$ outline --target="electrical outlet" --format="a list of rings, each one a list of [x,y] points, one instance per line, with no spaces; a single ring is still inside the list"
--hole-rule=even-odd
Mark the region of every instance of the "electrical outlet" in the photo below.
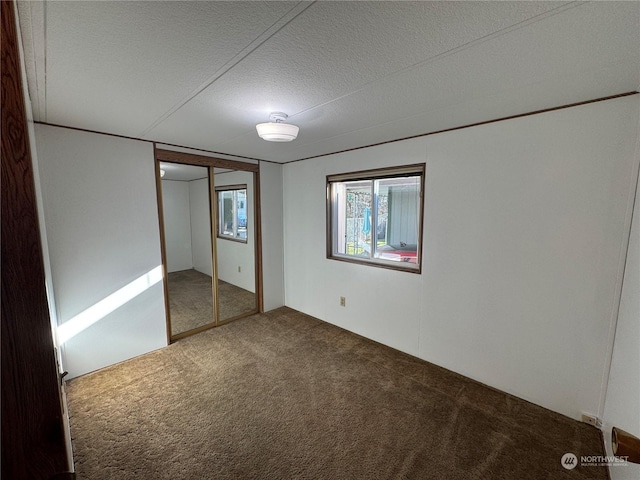
[[[346,298],[342,296],[340,298],[340,306],[345,307],[346,305]]]
[[[597,416],[587,413],[583,412],[581,416],[582,423],[583,422],[593,426],[597,428],[601,428],[602,426],[602,422]]]
[[[238,266],[238,273],[241,273],[241,266]]]

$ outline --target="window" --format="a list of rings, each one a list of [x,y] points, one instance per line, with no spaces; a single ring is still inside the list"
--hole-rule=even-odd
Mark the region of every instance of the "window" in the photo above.
[[[331,259],[361,263],[419,273],[421,269],[422,201],[425,165],[415,165],[327,176],[327,256]]]
[[[218,224],[217,227],[217,237],[236,241],[247,242],[247,185],[235,185],[231,186],[216,187]]]

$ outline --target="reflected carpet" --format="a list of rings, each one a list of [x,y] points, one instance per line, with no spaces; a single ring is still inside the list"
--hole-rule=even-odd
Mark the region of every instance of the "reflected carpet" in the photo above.
[[[168,287],[171,318],[171,331],[173,335],[191,330],[213,322],[213,306],[212,277],[193,269],[168,273]],[[225,281],[218,280],[218,289],[220,300],[220,319],[225,320],[256,309],[255,302],[255,294]]]

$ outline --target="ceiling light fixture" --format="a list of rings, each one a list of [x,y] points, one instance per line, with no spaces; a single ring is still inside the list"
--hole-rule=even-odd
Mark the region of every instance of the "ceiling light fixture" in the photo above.
[[[296,139],[299,131],[299,127],[291,124],[283,123],[288,117],[287,114],[280,112],[274,112],[269,115],[270,122],[257,124],[256,127],[258,134],[263,140],[274,142],[288,142]]]

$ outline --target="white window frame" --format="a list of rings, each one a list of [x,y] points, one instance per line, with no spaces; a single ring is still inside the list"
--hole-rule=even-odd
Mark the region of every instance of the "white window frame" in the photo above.
[[[247,185],[232,185],[228,186],[223,186],[215,187],[216,201],[217,224],[216,229],[217,238],[243,243],[247,243],[248,239],[248,210]],[[232,205],[233,210],[232,215],[232,223],[231,234],[225,233],[226,229],[223,224],[224,220],[223,202],[221,202],[220,195],[229,191],[233,192]],[[246,223],[244,227],[239,226],[238,206],[237,191],[245,190],[245,208]],[[240,228],[245,228],[245,234],[244,238],[237,236]]]
[[[409,165],[330,175],[326,176],[326,193],[327,211],[326,224],[327,230],[326,239],[327,259],[385,268],[421,274],[422,268],[422,236],[424,221],[424,191],[426,164],[421,164]],[[415,207],[417,234],[416,252],[412,254],[411,258],[402,254],[394,255],[380,257],[381,253],[376,251],[385,247],[378,247],[377,221],[378,211],[378,193],[376,189],[379,180],[401,179],[408,177],[419,177],[418,183],[419,189],[416,209]],[[346,242],[346,235],[347,223],[345,210],[346,206],[346,200],[340,198],[340,192],[344,192],[344,182],[370,182],[370,186],[365,186],[371,190],[370,223],[368,228],[372,231],[367,250],[359,255],[339,251],[345,249],[342,244]],[[396,256],[397,260],[390,260],[385,257]]]

